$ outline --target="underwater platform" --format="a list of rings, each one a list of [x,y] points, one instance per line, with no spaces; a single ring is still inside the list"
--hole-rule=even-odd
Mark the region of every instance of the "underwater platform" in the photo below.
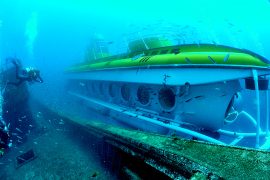
[[[132,177],[148,178],[154,175],[162,179],[188,179],[192,178],[221,179],[249,179],[259,177],[266,180],[270,175],[270,153],[266,151],[247,148],[219,145],[193,140],[188,140],[175,136],[167,136],[151,133],[128,129],[98,122],[88,119],[78,118],[63,112],[57,112],[51,109],[50,111],[64,120],[68,124],[78,130],[73,131],[95,137],[95,141],[103,141],[106,145],[107,149],[111,147],[111,151],[117,151],[117,155],[122,161],[126,161],[124,167],[126,176],[130,179]],[[104,152],[104,144],[102,150],[98,149],[101,153]],[[113,157],[113,162],[115,162],[115,157]]]

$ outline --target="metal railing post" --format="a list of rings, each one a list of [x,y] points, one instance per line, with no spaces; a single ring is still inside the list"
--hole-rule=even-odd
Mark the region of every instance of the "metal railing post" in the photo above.
[[[252,68],[252,72],[255,86],[256,96],[256,103],[257,109],[256,107],[257,113],[256,112],[257,118],[256,136],[256,148],[259,148],[260,140],[260,103],[259,90],[258,79],[258,75],[257,70],[253,69]]]

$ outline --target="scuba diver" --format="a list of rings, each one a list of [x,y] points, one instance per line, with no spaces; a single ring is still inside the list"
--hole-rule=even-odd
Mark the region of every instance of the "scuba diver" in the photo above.
[[[6,83],[9,84],[13,85],[18,86],[24,82],[28,81],[29,82],[31,83],[36,82],[43,83],[43,80],[40,75],[40,71],[39,70],[32,67],[23,68],[23,69],[20,67],[18,63],[16,58],[11,58],[12,62],[14,65],[16,69],[16,80],[17,78],[18,82],[10,82]]]
[[[11,147],[12,143],[11,142],[9,133],[8,128],[5,123],[1,120],[0,121],[0,157],[2,156],[7,148]]]

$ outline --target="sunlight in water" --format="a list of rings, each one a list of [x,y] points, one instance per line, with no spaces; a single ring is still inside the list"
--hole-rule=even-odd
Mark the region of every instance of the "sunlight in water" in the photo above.
[[[38,27],[37,13],[35,12],[33,12],[29,20],[27,21],[26,26],[25,35],[27,39],[27,45],[28,51],[31,57],[33,54],[33,46],[35,41],[38,34],[38,29],[37,25]]]

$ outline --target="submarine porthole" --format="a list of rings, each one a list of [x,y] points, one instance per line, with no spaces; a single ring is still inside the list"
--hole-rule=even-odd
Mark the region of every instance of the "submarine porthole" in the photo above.
[[[146,105],[150,103],[150,92],[148,88],[144,86],[140,86],[137,90],[137,96],[138,100],[142,105]]]
[[[113,84],[109,84],[108,91],[110,97],[115,97],[116,95],[116,86]]]
[[[128,85],[124,85],[122,86],[121,87],[121,95],[122,97],[125,101],[129,101],[130,97],[130,87]]]
[[[175,95],[174,91],[170,88],[166,87],[162,88],[161,88],[158,95],[158,100],[160,105],[164,110],[168,111],[172,110],[175,105],[176,102]]]

